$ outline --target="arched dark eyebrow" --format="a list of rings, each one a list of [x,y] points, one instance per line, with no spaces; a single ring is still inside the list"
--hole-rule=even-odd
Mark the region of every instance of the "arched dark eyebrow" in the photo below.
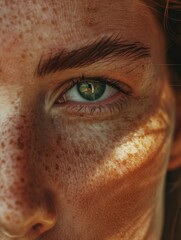
[[[92,64],[103,59],[109,61],[114,60],[112,59],[120,57],[128,59],[131,61],[134,61],[143,58],[151,57],[150,49],[141,42],[133,42],[122,40],[118,38],[107,37],[103,37],[103,38],[90,44],[74,50],[70,51],[63,49],[56,52],[57,53],[53,52],[41,58],[36,71],[35,76],[42,77],[46,75],[67,69],[84,67]]]

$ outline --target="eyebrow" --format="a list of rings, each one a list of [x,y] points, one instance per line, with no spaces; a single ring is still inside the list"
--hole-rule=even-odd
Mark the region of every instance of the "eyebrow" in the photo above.
[[[116,38],[110,37],[103,37],[103,38],[80,48],[69,51],[65,49],[61,49],[56,52],[49,53],[48,56],[43,56],[41,57],[37,68],[34,74],[38,77],[42,77],[49,74],[68,69],[73,68],[78,68],[88,66],[97,62],[101,60],[105,60],[110,61],[111,59],[120,57],[134,61],[145,58],[151,57],[150,48],[142,43],[140,42],[131,42],[126,40],[122,40],[116,36]]]

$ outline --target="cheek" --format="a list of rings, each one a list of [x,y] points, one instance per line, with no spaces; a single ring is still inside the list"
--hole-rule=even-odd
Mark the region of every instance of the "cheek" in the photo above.
[[[143,169],[149,167],[150,174],[146,171],[144,178],[145,180],[154,176],[156,178],[163,175],[167,162],[164,158],[165,153],[167,156],[171,139],[171,128],[169,126],[170,120],[165,112],[159,109],[148,121],[131,131],[121,129],[123,125],[120,120],[106,121],[99,123],[89,124],[84,122],[70,122],[66,121],[61,123],[60,130],[57,126],[57,134],[52,133],[51,137],[43,137],[50,140],[44,144],[42,155],[40,158],[47,173],[58,187],[67,191],[70,195],[77,191],[86,193],[87,192],[95,191],[96,187],[102,184],[106,184],[110,181],[122,181],[131,173],[144,173]],[[154,175],[157,171],[158,175]]]
[[[55,135],[55,129],[48,133],[52,136],[43,137],[43,139],[50,139],[43,142],[42,146],[47,146],[40,156],[41,163],[44,167],[47,176],[56,189],[59,206],[61,206],[63,216],[61,224],[66,226],[66,228],[74,222],[75,226],[87,226],[91,224],[91,231],[104,233],[106,228],[113,232],[117,226],[126,231],[129,224],[134,224],[138,217],[144,221],[143,216],[146,217],[150,214],[154,214],[154,209],[151,213],[147,209],[152,209],[162,193],[162,185],[166,170],[169,153],[169,149],[172,137],[172,121],[164,109],[159,108],[148,120],[131,131],[123,130],[120,120],[90,124],[78,121],[70,122],[66,121],[61,123],[61,128],[56,127],[57,132]]]

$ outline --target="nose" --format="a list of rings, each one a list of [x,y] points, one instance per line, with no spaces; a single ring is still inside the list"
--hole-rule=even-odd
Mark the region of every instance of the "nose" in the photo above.
[[[26,239],[35,239],[50,229],[55,225],[55,217],[47,212],[42,208],[41,210],[39,209],[35,209],[30,212],[27,214],[16,216],[14,215],[12,211],[7,211],[3,213],[5,214],[1,214],[2,219],[1,222],[1,233],[5,236],[11,239],[17,239],[21,238]],[[17,210],[22,212],[22,209]]]
[[[55,225],[56,221],[54,198],[53,193],[41,173],[41,168],[38,164],[39,159],[38,159],[36,151],[36,139],[35,134],[36,130],[30,122],[25,116],[22,116],[17,119],[17,117],[6,119],[5,123],[0,122],[0,168],[0,235],[4,235],[9,239],[16,239],[23,238],[23,240],[30,239],[35,239],[51,229]]]

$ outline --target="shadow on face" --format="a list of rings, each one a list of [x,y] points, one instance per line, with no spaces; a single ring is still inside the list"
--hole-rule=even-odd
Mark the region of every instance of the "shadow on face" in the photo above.
[[[0,30],[2,34],[0,41],[0,146],[0,217],[1,239],[32,239],[43,240],[64,239],[69,240],[87,239],[85,240],[106,239],[112,240],[121,239],[160,239],[162,228],[163,189],[170,151],[174,127],[175,106],[173,94],[169,82],[169,75],[166,67],[165,42],[162,30],[148,7],[141,2],[100,1],[38,1],[26,2],[22,0],[9,2],[1,1],[0,5],[1,23]]]

